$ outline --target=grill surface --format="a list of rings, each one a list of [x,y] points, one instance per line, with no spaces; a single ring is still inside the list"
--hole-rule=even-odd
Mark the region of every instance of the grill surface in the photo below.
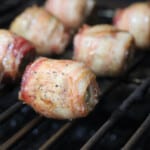
[[[37,114],[29,107],[19,102],[17,96],[19,88],[19,84],[12,87],[6,87],[0,94],[0,145],[0,150],[9,149],[17,150],[24,149],[29,150],[38,149],[42,150],[47,149],[80,149],[84,150],[89,149],[100,149],[115,150],[119,149],[128,150],[128,149],[141,150],[149,149],[150,145],[150,134],[149,130],[150,126],[150,100],[149,102],[150,94],[150,59],[149,61],[150,53],[142,51],[144,52],[137,51],[136,56],[131,66],[124,76],[115,79],[109,78],[98,78],[97,80],[99,83],[102,91],[101,100],[93,112],[88,117],[71,121],[59,121],[51,119],[47,119]],[[0,21],[0,26],[7,28],[9,25],[10,21],[26,7],[35,3],[42,4],[42,1],[38,0],[32,1],[34,0],[24,1],[14,0],[13,3],[9,0],[5,0],[0,7],[1,20]],[[105,7],[97,6],[98,9],[95,9],[92,15],[88,18],[87,22],[92,24],[99,23],[111,23],[111,13],[105,13],[106,11]],[[59,58],[70,58],[72,53],[69,46],[67,52],[62,56],[57,57]]]

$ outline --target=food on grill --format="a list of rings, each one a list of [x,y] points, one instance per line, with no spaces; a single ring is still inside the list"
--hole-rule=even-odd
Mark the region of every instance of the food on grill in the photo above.
[[[116,28],[110,25],[101,25],[91,26],[84,25],[79,31],[76,35],[74,39],[74,59],[80,61],[84,62],[96,75],[101,76],[117,76],[124,72],[129,64],[133,55],[134,50],[133,49],[133,37],[127,32],[119,30]]]
[[[118,28],[129,31],[133,35],[135,39],[135,43],[137,47],[142,49],[149,48],[150,46],[150,3],[146,3],[139,2],[141,3],[136,3],[131,5],[128,7],[124,9],[121,9],[117,11],[115,16],[114,19],[114,23]]]
[[[60,19],[65,25],[71,28],[75,28],[79,27],[86,17],[87,16],[88,16],[94,6],[95,3],[94,0],[47,0],[45,4],[45,8],[50,12]]]
[[[88,115],[89,112],[93,110],[98,101],[99,90],[98,86],[96,82],[95,75],[82,63],[70,60],[58,60],[41,57],[34,62],[28,66],[23,76],[22,82],[21,89],[19,93],[19,99],[32,106],[34,110],[45,116],[50,118],[61,119],[72,119],[80,117],[84,117]]]
[[[68,43],[69,39],[69,30],[65,28],[63,24],[57,19],[56,18],[41,7],[35,6],[31,6],[33,7],[28,8],[21,14],[15,19],[11,25],[10,29],[14,32],[24,37],[33,43],[35,46],[38,54],[45,55],[55,54],[59,54],[63,52],[65,48]]]
[[[1,28],[0,33],[0,83],[8,83],[17,79],[21,74],[24,70],[26,65],[34,59],[35,53],[34,47],[26,40],[23,38],[7,30],[2,30]]]

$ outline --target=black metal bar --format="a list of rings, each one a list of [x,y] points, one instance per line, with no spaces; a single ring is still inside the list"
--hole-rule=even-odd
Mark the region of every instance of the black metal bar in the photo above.
[[[44,150],[48,148],[50,146],[59,138],[63,135],[65,131],[69,129],[73,124],[73,122],[69,122],[64,125],[51,137],[38,149],[40,150]]]
[[[42,120],[42,117],[40,116],[38,116],[36,117],[28,123],[21,129],[15,134],[5,142],[1,145],[0,146],[0,150],[5,150],[9,148],[11,146],[21,138],[29,131],[38,123]]]
[[[143,82],[143,80],[138,78],[134,78],[132,79],[125,79],[124,81],[128,83],[131,83],[139,85]]]
[[[109,129],[111,129],[116,122],[123,116],[129,106],[131,106],[131,104],[137,100],[140,100],[136,98],[138,98],[138,97],[143,95],[143,94],[147,89],[150,85],[150,78],[147,79],[129,96],[120,106],[117,110],[113,112],[111,116],[97,131],[83,146],[81,149],[82,150],[87,150],[91,148],[96,142],[98,139],[102,138],[105,133],[109,131]]]
[[[122,150],[131,150],[136,143],[141,139],[145,132],[149,129],[150,125],[150,113],[147,118],[145,120],[137,130],[131,137],[128,141],[122,148]]]
[[[18,102],[16,103],[10,107],[0,115],[0,122],[4,121],[6,119],[16,111],[22,106],[22,103],[20,102]]]

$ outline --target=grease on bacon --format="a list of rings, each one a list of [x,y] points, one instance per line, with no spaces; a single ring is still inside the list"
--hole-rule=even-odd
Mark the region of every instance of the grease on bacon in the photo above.
[[[37,60],[27,67],[22,80],[21,89],[19,93],[19,99],[31,106],[34,110],[43,115],[49,118],[62,119],[72,119],[87,116],[94,108],[98,101],[99,89],[97,84],[95,75],[82,63],[70,60],[56,60],[42,57],[37,59]]]
[[[123,73],[127,68],[132,59],[134,53],[133,46],[134,46],[133,37],[127,32],[119,30],[116,28],[110,25],[102,25],[90,26],[84,25],[79,31],[74,38],[74,59],[80,61],[84,62],[97,76],[117,76]]]
[[[19,36],[7,30],[1,29],[0,30],[0,82],[5,82],[13,81],[20,77],[20,76],[24,70],[26,65],[32,61],[35,57],[35,50],[33,46],[30,42]]]

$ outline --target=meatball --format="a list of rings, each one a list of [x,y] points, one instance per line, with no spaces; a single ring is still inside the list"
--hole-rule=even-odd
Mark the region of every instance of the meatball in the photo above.
[[[26,40],[23,38],[7,30],[2,30],[1,28],[0,33],[0,80],[1,84],[3,82],[8,83],[9,81],[13,81],[20,77],[20,76],[24,70],[26,65],[32,61],[35,57],[35,50],[31,43]]]
[[[133,56],[133,51],[134,53],[133,46],[134,44],[132,35],[131,35],[127,32],[121,31],[110,25],[101,25],[91,26],[84,25],[79,31],[74,38],[74,54],[73,58],[76,60],[84,62],[97,76],[117,76],[124,72],[131,61],[131,59]]]
[[[122,29],[128,31],[134,36],[136,47],[141,49],[145,49],[150,47],[150,3],[142,2],[138,3],[136,3],[131,5],[128,7],[124,9],[120,9],[117,11],[116,12],[114,19],[114,25],[120,29]]]
[[[21,87],[19,94],[19,99],[31,106],[34,110],[43,115],[49,118],[62,119],[72,119],[80,117],[86,117],[89,112],[93,110],[98,101],[99,89],[94,74],[82,63],[70,60],[61,60],[51,59],[40,57],[34,62],[28,66],[23,76]]]
[[[63,52],[65,48],[68,43],[70,35],[69,34],[69,30],[66,28],[64,26],[61,22],[52,15],[45,10],[44,9],[44,8],[36,6],[33,6],[28,8],[14,20],[10,27],[11,30],[16,33],[22,36],[32,42],[36,48],[38,54],[42,55],[59,54]]]
[[[94,0],[47,0],[45,4],[45,8],[50,12],[60,19],[65,25],[71,28],[75,28],[79,27],[86,17],[87,16],[89,15],[91,11],[94,6],[95,3]]]

